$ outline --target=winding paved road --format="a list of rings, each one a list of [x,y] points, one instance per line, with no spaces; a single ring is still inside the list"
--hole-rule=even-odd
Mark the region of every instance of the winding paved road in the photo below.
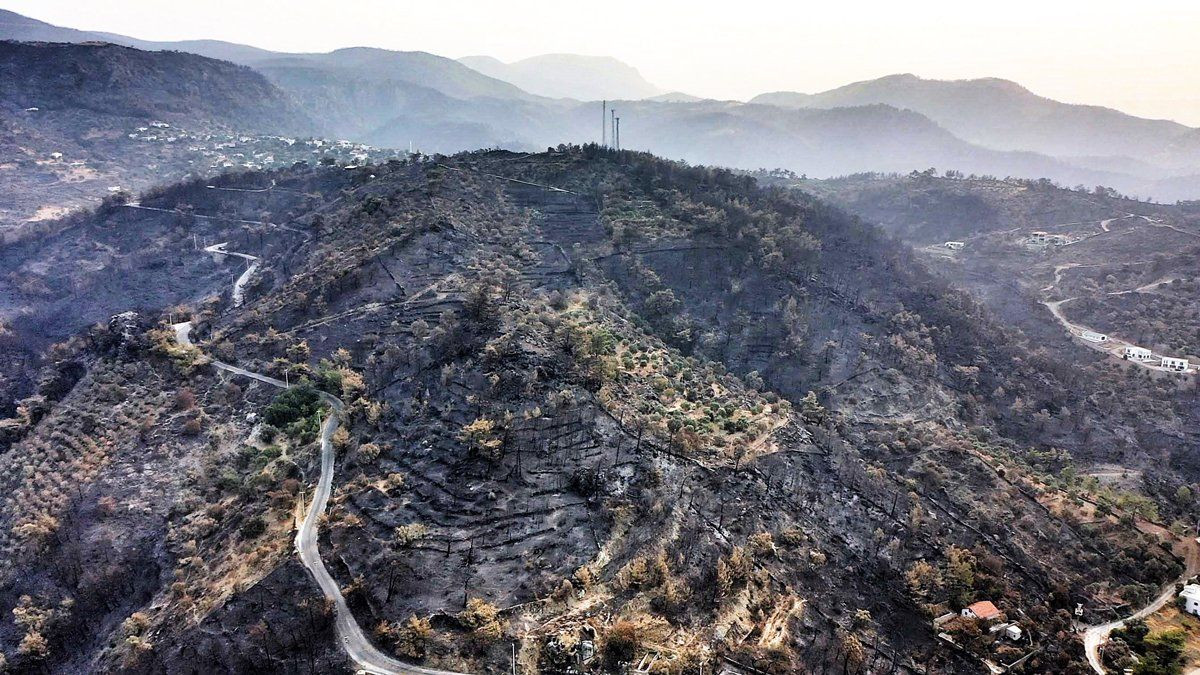
[[[224,249],[228,242],[224,242],[203,248],[204,252],[242,258],[250,262],[247,268],[235,281],[232,292],[232,300],[234,307],[240,307],[244,299],[244,289],[247,282],[260,265],[260,259],[255,256],[238,252],[231,252]]]
[[[295,547],[302,563],[314,578],[326,598],[334,603],[336,632],[343,649],[359,670],[376,675],[461,675],[455,672],[427,668],[406,663],[391,657],[376,648],[365,635],[346,603],[339,586],[329,573],[320,555],[318,520],[325,510],[331,490],[334,468],[335,453],[331,439],[338,426],[338,419],[344,407],[340,399],[321,391],[321,398],[331,407],[331,413],[323,424],[320,437],[321,455],[321,472],[313,499],[296,534]],[[284,381],[213,359],[210,363],[217,368],[238,375],[248,377],[281,389],[290,387]],[[259,260],[253,256],[223,250],[224,243],[204,249],[208,252],[241,257],[255,261],[250,269],[235,282],[235,305],[241,291],[237,284],[242,284]],[[172,325],[177,342],[184,346],[195,347],[190,338],[193,323],[189,321]]]
[[[1184,539],[1180,542],[1184,550],[1185,569],[1180,578],[1167,584],[1159,595],[1149,604],[1123,619],[1084,628],[1084,647],[1089,664],[1097,675],[1107,675],[1103,666],[1100,657],[1100,648],[1108,639],[1111,632],[1124,626],[1127,622],[1148,617],[1162,608],[1175,597],[1175,584],[1186,580],[1200,572],[1200,540]],[[1149,523],[1143,525],[1161,536],[1174,537],[1174,535],[1160,526]]]

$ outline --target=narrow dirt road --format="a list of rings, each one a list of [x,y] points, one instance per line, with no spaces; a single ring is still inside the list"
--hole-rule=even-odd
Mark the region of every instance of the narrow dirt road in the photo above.
[[[337,583],[328,572],[319,551],[319,519],[325,510],[332,486],[335,458],[332,437],[336,430],[344,406],[340,399],[321,391],[322,400],[330,406],[331,412],[323,424],[320,437],[321,471],[313,499],[296,534],[295,547],[301,561],[316,581],[326,598],[334,603],[336,634],[343,649],[359,670],[377,675],[460,675],[454,672],[427,668],[402,662],[385,654],[374,646],[366,636],[351,612]],[[211,364],[216,368],[238,375],[248,377],[281,389],[289,388],[284,381],[212,359]],[[190,338],[193,323],[189,321],[172,325],[177,342],[183,346],[196,347]],[[222,250],[224,243],[204,249],[209,252],[236,256],[258,261],[254,256]],[[235,283],[235,305],[239,292],[238,283],[244,283],[246,272]]]

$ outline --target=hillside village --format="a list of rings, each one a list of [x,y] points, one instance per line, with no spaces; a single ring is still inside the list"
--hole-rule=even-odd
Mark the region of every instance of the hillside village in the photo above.
[[[39,138],[1,159],[0,169],[22,176],[15,185],[36,184],[36,190],[13,190],[8,203],[0,202],[0,238],[11,240],[39,230],[72,209],[95,204],[104,196],[122,191],[138,192],[160,182],[188,176],[285,167],[298,162],[324,162],[350,166],[394,157],[398,153],[348,141],[196,130],[150,118],[115,131],[110,152],[121,158],[96,161],[92,152],[72,145]],[[39,110],[25,110],[26,121],[32,124]]]

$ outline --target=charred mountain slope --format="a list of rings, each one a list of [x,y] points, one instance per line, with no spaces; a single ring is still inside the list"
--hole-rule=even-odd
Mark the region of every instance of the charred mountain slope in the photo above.
[[[1125,197],[1106,187],[1065,189],[1048,182],[913,173],[906,175],[865,174],[821,181],[797,181],[772,177],[767,180],[805,190],[875,223],[915,246],[926,246],[919,252],[930,268],[951,285],[968,291],[1005,325],[1018,327],[1030,338],[1025,347],[1073,389],[1089,392],[1086,403],[1108,411],[1123,405],[1145,411],[1136,424],[1119,424],[1096,461],[1118,458],[1127,466],[1145,469],[1149,489],[1164,494],[1200,477],[1195,450],[1200,443],[1195,427],[1197,384],[1194,377],[1156,377],[1081,347],[1040,303],[1070,298],[1071,319],[1152,346],[1162,352],[1189,356],[1195,352],[1195,304],[1185,292],[1173,300],[1170,290],[1192,277],[1200,242],[1199,218],[1194,203],[1160,204]],[[1028,245],[1030,234],[1037,229],[1064,236],[1071,244],[1041,248]],[[1060,397],[1044,409],[1053,415],[1078,409],[1079,402]],[[966,250],[948,256],[942,242],[954,239],[965,242]],[[1064,438],[1055,442],[1082,454],[1087,450]],[[1076,420],[1066,425],[1082,431]]]
[[[1138,532],[1136,514],[1121,521],[1068,494],[1070,457],[1041,447],[1042,431],[1000,414],[1012,395],[1040,401],[1071,386],[1025,362],[978,308],[933,280],[894,241],[820,202],[769,190],[727,173],[586,147],[528,156],[491,152],[341,172],[350,184],[338,199],[320,170],[242,177],[250,188],[274,178],[328,185],[311,203],[247,204],[292,227],[230,237],[230,250],[258,246],[263,260],[241,308],[221,296],[173,313],[192,316],[202,351],[253,370],[334,392],[346,402],[334,494],[322,531],[321,552],[358,618],[380,647],[428,664],[473,672],[506,672],[514,642],[522,669],[545,672],[609,671],[644,658],[671,672],[735,662],[776,673],[839,667],[852,672],[984,672],[980,658],[1011,661],[1014,647],[989,640],[970,623],[952,628],[959,647],[938,643],[928,619],[980,599],[992,600],[1028,628],[1040,650],[1024,667],[1031,673],[1083,668],[1067,609],[1138,601],[1179,572],[1171,551]],[[313,663],[280,645],[301,635],[319,664],[333,658],[321,612],[269,600],[286,586],[289,511],[315,473],[314,416],[303,387],[281,397],[222,378],[152,325],[172,318],[145,312],[142,321],[114,323],[59,355],[77,364],[73,384],[39,420],[27,420],[5,460],[33,467],[10,477],[9,493],[36,496],[87,459],[76,491],[3,513],[13,563],[0,578],[0,603],[30,619],[4,625],[7,660],[20,667],[167,670],[194,656],[174,646],[205,635],[202,659],[213,668],[300,669]],[[85,574],[100,553],[77,545],[92,540],[110,500],[140,507],[119,516],[142,545],[111,564],[168,571],[122,592]],[[158,194],[159,208],[192,207],[193,225],[233,203],[184,186]],[[172,461],[197,470],[171,476],[167,497],[131,502],[127,494]],[[91,649],[73,655],[64,640],[68,628],[87,625]],[[55,454],[55,434],[85,434],[103,453],[81,440]],[[76,409],[97,418],[91,429],[68,423]],[[146,410],[103,406],[123,394]],[[136,428],[114,414],[159,420]],[[217,616],[229,633],[224,642],[210,632]]]
[[[912,243],[931,244],[1018,227],[1052,227],[1060,224],[1102,219],[1131,212],[1153,215],[1178,213],[1176,207],[1126,198],[1107,188],[1066,190],[1046,180],[1038,181],[1013,179],[948,177],[926,172],[903,175],[861,174],[826,180],[794,181],[795,185],[868,220],[879,224],[890,232]]]
[[[77,213],[59,221],[49,235],[0,247],[4,273],[0,278],[0,344],[4,365],[0,383],[0,411],[11,415],[13,402],[29,395],[35,387],[42,354],[54,343],[64,341],[90,325],[106,322],[112,315],[128,310],[157,310],[178,303],[194,303],[215,294],[228,293],[229,277],[240,269],[235,259],[201,255],[197,249],[223,240],[259,255],[273,254],[303,241],[303,234],[286,229],[287,219],[338,198],[343,189],[354,189],[353,177],[339,168],[305,169],[301,175],[284,172],[272,175],[194,180],[143,194],[139,203],[127,205],[122,197],[110,197],[95,213]],[[231,183],[256,192],[238,192],[219,189]]]
[[[299,133],[312,129],[311,124],[287,97],[251,68],[181,52],[150,52],[109,44],[66,44],[5,42],[0,42],[0,101],[17,109],[35,107],[50,114],[77,111],[90,115],[161,119],[165,121],[223,127],[248,132]]]

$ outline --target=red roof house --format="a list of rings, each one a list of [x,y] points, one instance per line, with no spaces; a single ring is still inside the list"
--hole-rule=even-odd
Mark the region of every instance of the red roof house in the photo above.
[[[963,617],[974,618],[980,620],[990,620],[999,618],[1001,614],[998,608],[991,601],[978,601],[963,609],[961,613]]]

